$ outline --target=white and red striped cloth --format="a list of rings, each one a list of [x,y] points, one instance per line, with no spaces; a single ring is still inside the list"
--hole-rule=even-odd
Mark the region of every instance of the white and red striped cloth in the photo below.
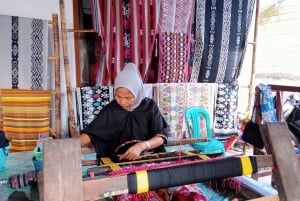
[[[158,20],[157,16],[158,9],[155,1],[149,0],[125,0],[121,1],[111,0],[92,0],[92,7],[94,28],[98,34],[102,39],[103,54],[101,60],[104,62],[99,62],[98,70],[99,70],[97,81],[97,85],[110,85],[114,83],[115,77],[120,70],[122,70],[126,63],[131,62],[135,63],[138,66],[143,79],[147,73],[151,59],[152,52],[156,33],[157,22]]]

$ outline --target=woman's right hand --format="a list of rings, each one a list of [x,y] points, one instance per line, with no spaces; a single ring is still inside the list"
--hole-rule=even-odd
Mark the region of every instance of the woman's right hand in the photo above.
[[[139,159],[142,152],[147,149],[147,148],[144,142],[140,142],[138,143],[137,143],[131,146],[125,153],[120,156],[119,160],[125,160],[123,159],[131,160],[135,160]]]

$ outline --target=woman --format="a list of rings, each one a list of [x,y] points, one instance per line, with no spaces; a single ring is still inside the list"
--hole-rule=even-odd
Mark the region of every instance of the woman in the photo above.
[[[165,151],[163,144],[167,142],[167,137],[168,127],[165,120],[161,114],[157,105],[153,100],[144,96],[143,83],[139,71],[133,63],[128,63],[121,72],[119,72],[115,80],[114,89],[115,99],[104,107],[99,114],[86,128],[81,131],[80,140],[82,145],[92,143],[95,147],[97,158],[102,157],[111,157],[116,155],[119,156],[119,160],[135,160],[139,158],[142,152],[150,150],[156,152],[160,152]]]

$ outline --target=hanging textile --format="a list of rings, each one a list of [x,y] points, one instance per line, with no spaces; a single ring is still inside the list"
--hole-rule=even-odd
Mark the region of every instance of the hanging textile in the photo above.
[[[236,81],[240,73],[247,44],[247,38],[252,18],[255,0],[196,0],[195,7],[196,11],[195,15],[196,19],[195,48],[194,62],[190,81],[193,82],[230,83]]]
[[[157,8],[156,1],[149,0],[145,1],[141,1],[125,0],[121,1],[111,0],[93,0],[92,5],[93,23],[96,30],[102,38],[104,52],[103,57],[104,62],[100,64],[99,68],[103,70],[101,75],[105,77],[97,77],[98,81],[96,82],[102,85],[114,84],[114,79],[118,72],[123,68],[126,63],[133,62],[138,66],[142,77],[144,79],[147,73],[151,58],[156,31],[157,19]]]
[[[168,123],[172,137],[179,138],[179,136],[184,130],[183,126],[185,121],[184,118],[184,114],[187,108],[192,106],[196,106],[204,108],[209,112],[210,116],[213,116],[214,104],[215,84],[201,83],[159,83],[155,85],[154,92],[155,96],[154,98],[158,104],[160,110],[162,114]]]
[[[78,121],[81,129],[85,128],[96,116],[106,104],[107,104],[114,99],[113,91],[113,87],[111,86],[96,86],[94,87],[86,87],[76,88],[76,97],[77,105]]]
[[[46,75],[49,73],[47,68],[48,58],[48,22],[45,20],[12,16],[0,15],[0,25],[1,23],[0,34],[1,39],[0,52],[1,68],[2,76],[6,79],[1,79],[0,82],[1,87],[12,88],[20,88],[40,90],[48,88],[49,80],[46,79]]]
[[[214,116],[214,132],[216,136],[216,138],[221,139],[226,139],[230,137],[232,135],[237,133],[237,117],[238,95],[238,91],[239,87],[237,84],[233,83],[225,83],[223,84],[218,84],[216,92],[216,100]]]
[[[159,28],[159,46],[158,50],[159,62],[158,76],[157,83],[173,83],[188,82],[188,69],[190,48],[191,28],[191,22],[193,7],[193,0],[179,0],[175,1],[171,0],[161,1],[160,9]]]
[[[50,111],[51,97],[52,93],[51,91],[37,90],[9,89],[0,89],[1,112],[3,120],[3,129],[7,138],[7,139],[11,141],[11,146],[10,151],[26,151],[33,150],[36,146],[40,134],[42,134],[46,137],[50,135]]]

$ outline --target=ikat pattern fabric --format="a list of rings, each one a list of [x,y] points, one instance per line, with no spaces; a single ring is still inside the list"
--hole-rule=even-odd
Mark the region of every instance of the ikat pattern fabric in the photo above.
[[[170,135],[176,138],[180,138],[185,130],[185,126],[184,113],[187,108],[193,106],[198,106],[207,109],[211,117],[213,117],[214,105],[214,97],[216,85],[209,83],[157,83],[154,88],[154,97],[163,116],[164,116],[170,127]]]
[[[40,90],[48,88],[49,84],[47,79],[48,75],[47,62],[48,64],[48,24],[47,20],[12,16],[0,15],[0,20],[1,28],[0,35],[1,39],[0,52],[1,68],[2,76],[7,78],[5,79],[0,79],[0,86],[3,88],[12,88],[16,89],[18,88]]]
[[[190,45],[191,33],[191,22],[193,7],[193,1],[189,0],[188,1],[184,0],[173,1],[171,0],[161,1],[160,7],[159,30],[159,46],[158,44],[159,52],[159,63],[158,76],[157,83],[175,83],[188,82],[189,66]]]
[[[193,0],[163,0],[161,1],[160,2],[160,9],[159,26],[160,32],[185,33],[190,33],[191,26],[191,20],[193,4]]]
[[[159,52],[160,57],[159,58],[159,64],[158,79],[158,83],[176,83],[187,82],[188,70],[189,45],[190,35],[183,33],[177,33],[166,32],[160,33]]]
[[[94,87],[84,87],[78,88],[76,89],[77,99],[77,108],[80,127],[82,129],[86,127],[96,116],[101,111],[103,107],[111,101],[112,101],[114,97],[114,93],[113,92],[114,90],[112,86],[96,86]]]
[[[195,0],[195,7],[196,10],[195,15],[196,18],[195,23],[196,28],[195,37],[195,58],[191,74],[191,82],[230,83],[236,81],[239,75],[243,60],[247,44],[247,38],[252,18],[255,0]]]
[[[38,90],[14,89],[0,89],[1,112],[1,116],[3,120],[3,130],[5,133],[6,137],[11,143],[10,152],[21,151],[28,151],[33,150],[36,146],[40,134],[42,134],[46,137],[50,135],[50,110],[52,91]]]
[[[218,137],[227,137],[223,135],[231,136],[231,135],[236,133],[237,131],[237,115],[238,97],[238,93],[239,87],[237,84],[233,83],[229,84],[230,83],[226,83],[222,84],[218,84],[217,86],[216,95],[216,99],[214,121],[214,131],[215,135],[218,135]]]
[[[122,70],[126,63],[131,62],[135,63],[139,68],[142,78],[144,79],[147,73],[152,57],[153,48],[156,35],[158,20],[157,14],[159,10],[158,8],[157,1],[148,0],[142,1],[136,1],[124,0],[120,1],[112,0],[99,0],[98,2],[92,1],[93,24],[98,34],[102,39],[102,46],[104,54],[103,62],[100,62],[98,67],[101,72],[102,77],[97,77],[97,83],[102,86],[113,85],[115,77],[120,70]]]

